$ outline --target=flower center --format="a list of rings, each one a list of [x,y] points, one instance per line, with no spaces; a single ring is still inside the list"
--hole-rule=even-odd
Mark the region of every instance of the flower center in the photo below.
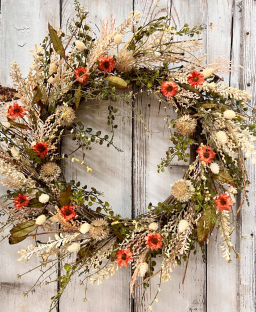
[[[69,209],[65,209],[65,211],[64,211],[67,217],[68,216],[72,214],[72,211]]]
[[[193,81],[197,82],[199,78],[198,76],[194,76],[193,79]]]
[[[126,260],[127,259],[127,255],[125,253],[123,254],[122,254],[121,258],[122,260]]]
[[[165,89],[169,92],[171,92],[173,89],[173,87],[171,86],[169,86]]]
[[[158,239],[156,238],[152,238],[151,241],[153,244],[157,244],[158,243]]]
[[[107,70],[108,69],[110,64],[109,63],[107,60],[105,63],[104,61],[104,66]]]
[[[41,152],[41,153],[45,151],[46,150],[44,146],[42,145],[41,144],[38,148],[39,152]]]
[[[14,111],[16,113],[20,113],[20,109],[19,108],[15,108]]]
[[[226,205],[226,200],[225,199],[221,199],[220,203],[223,205]]]
[[[204,155],[205,158],[209,158],[210,156],[209,152],[205,152]]]
[[[21,199],[20,200],[20,204],[23,204],[25,201],[25,199],[23,198]]]
[[[82,71],[79,72],[79,77],[82,77],[84,74],[84,72]]]

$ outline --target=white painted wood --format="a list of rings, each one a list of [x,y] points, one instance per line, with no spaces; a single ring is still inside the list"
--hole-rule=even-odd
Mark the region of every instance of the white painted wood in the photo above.
[[[131,128],[132,122],[131,118],[123,117],[122,116],[132,116],[131,109],[121,103],[112,103],[108,102],[104,104],[106,112],[107,105],[111,104],[119,109],[120,116],[116,119],[118,126],[113,144],[125,151],[122,154],[112,147],[94,145],[92,151],[85,151],[85,163],[93,169],[92,173],[86,173],[86,167],[79,166],[79,163],[71,163],[67,166],[66,173],[66,177],[72,178],[88,185],[88,187],[93,186],[106,194],[104,199],[108,201],[112,206],[115,213],[119,213],[125,217],[131,217],[131,203],[132,185],[131,178],[132,170],[131,166],[132,160],[132,153]],[[118,312],[121,306],[123,311],[130,311],[129,283],[131,275],[130,269],[121,268],[113,277],[111,277],[100,286],[88,283],[87,302],[83,304],[82,300],[85,295],[85,286],[80,286],[80,281],[83,277],[75,277],[70,284],[60,301],[60,312],[69,312],[72,305],[80,309],[93,312],[95,311]],[[96,35],[99,35],[98,29],[101,19],[110,18],[112,12],[117,25],[123,21],[132,9],[132,1],[126,1],[125,5],[119,1],[79,1],[89,13],[88,19],[91,23]],[[98,105],[95,101],[82,104],[77,112],[78,119],[82,121],[85,127],[91,127],[96,131],[101,130],[103,134],[110,134],[111,127],[107,125],[107,114],[97,113],[93,113],[89,110],[84,110],[85,106],[89,104],[95,108],[102,110],[102,105]],[[74,14],[74,10],[71,1],[63,1],[63,27],[66,28],[66,23]],[[68,140],[63,141],[63,152],[68,153],[74,149],[74,144]],[[82,159],[82,153],[79,152],[75,154],[77,158]]]
[[[30,0],[23,1],[21,0],[2,0],[1,3],[2,13],[0,32],[1,43],[0,48],[0,84],[11,86],[12,82],[9,76],[10,68],[10,63],[15,60],[19,65],[25,78],[31,65],[32,59],[29,49],[34,49],[34,44],[40,44],[47,33],[48,22],[50,22],[53,27],[59,27],[59,1],[41,0],[36,1]]]
[[[238,309],[240,312],[255,311],[255,235],[256,221],[255,204],[256,200],[255,179],[256,176],[255,167],[248,162],[247,165],[248,177],[251,182],[249,189],[249,196],[250,206],[245,204],[240,213],[241,230],[242,235],[247,238],[240,241],[240,248],[241,258],[239,262],[238,280],[239,290],[237,297],[238,301]],[[241,62],[244,68],[240,80],[240,87],[244,88],[253,95],[252,104],[255,108],[255,101],[256,81],[255,83],[256,63],[255,47],[256,41],[256,30],[255,32],[256,22],[255,18],[256,12],[256,2],[251,0],[244,0],[246,1],[236,2],[236,14],[242,14],[240,33],[241,42],[240,45],[234,45],[234,55],[239,48],[241,52]]]
[[[12,86],[12,83],[9,74],[10,68],[10,64],[14,59],[19,63],[25,77],[31,64],[32,59],[28,49],[33,49],[35,43],[39,44],[43,39],[47,31],[47,23],[49,22],[55,27],[59,26],[59,1],[53,1],[44,0],[37,1],[29,0],[25,1],[15,0],[3,0],[1,3],[1,22],[0,31],[1,35],[0,50],[0,84]],[[17,279],[17,274],[22,274],[38,265],[40,260],[34,256],[27,264],[17,262],[18,256],[17,251],[23,248],[25,249],[28,245],[35,242],[31,239],[11,247],[7,240],[0,243],[0,287],[1,297],[0,312],[7,312],[13,311],[22,312],[32,312],[34,311],[43,312],[47,311],[51,301],[50,298],[56,294],[57,286],[54,282],[47,286],[43,285],[31,293],[25,299],[22,293],[28,291],[40,275],[40,271],[34,271],[20,279]],[[5,188],[1,187],[1,194],[4,193]]]

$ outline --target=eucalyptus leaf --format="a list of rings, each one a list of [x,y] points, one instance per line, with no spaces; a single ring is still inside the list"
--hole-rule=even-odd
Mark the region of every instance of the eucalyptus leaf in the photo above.
[[[128,87],[128,84],[121,78],[113,76],[109,76],[105,79],[108,80],[110,86],[115,87],[117,89],[124,89]]]
[[[51,40],[52,43],[55,51],[62,57],[65,58],[65,52],[61,39],[58,37],[57,32],[48,22],[48,27]]]

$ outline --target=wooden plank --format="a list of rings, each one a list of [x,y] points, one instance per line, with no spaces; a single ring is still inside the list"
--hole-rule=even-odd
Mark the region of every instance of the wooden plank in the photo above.
[[[256,248],[255,244],[256,212],[255,214],[256,188],[255,180],[256,174],[255,169],[255,165],[250,164],[248,161],[246,166],[249,180],[251,181],[248,194],[250,205],[245,204],[240,213],[241,233],[246,239],[241,240],[240,247],[241,258],[239,262],[238,282],[239,286],[237,300],[238,298],[238,309],[240,312],[255,311],[256,307],[255,288],[255,252]],[[233,47],[234,55],[241,53],[241,64],[243,67],[240,78],[237,82],[240,88],[243,88],[253,95],[251,104],[255,107],[256,97],[255,99],[256,85],[255,79],[256,63],[255,51],[256,37],[256,23],[255,19],[256,9],[256,2],[251,0],[246,0],[241,2],[237,2],[235,8],[235,14],[241,22],[240,27],[235,29],[234,37],[240,36],[241,40],[240,43],[235,41]]]
[[[40,43],[44,38],[47,32],[47,25],[49,21],[55,28],[59,27],[59,1],[42,0],[38,1],[28,0],[25,2],[21,0],[2,0],[1,4],[2,10],[2,15],[0,33],[1,42],[0,51],[0,82],[2,85],[11,86],[12,82],[9,76],[10,68],[10,63],[14,61],[14,60],[19,64],[24,77],[26,77],[30,66],[32,65],[32,57],[29,51],[30,49],[34,49],[34,45]]]
[[[58,1],[53,2],[48,0],[42,1],[37,1],[29,0],[25,2],[23,1],[11,0],[9,1],[5,0],[1,2],[1,34],[0,57],[0,83],[4,85],[12,85],[9,75],[10,68],[9,64],[15,59],[20,64],[25,77],[31,64],[32,59],[28,50],[34,48],[35,43],[40,43],[43,39],[47,30],[47,25],[48,21],[57,27],[59,23],[59,6]],[[38,265],[41,259],[34,257],[26,264],[16,261],[19,257],[17,250],[24,249],[29,245],[35,242],[31,239],[10,247],[7,240],[0,244],[0,264],[1,268],[0,279],[1,303],[0,311],[8,311],[31,312],[36,310],[40,312],[45,312],[51,301],[50,299],[56,292],[57,287],[55,283],[38,288],[25,298],[23,297],[23,293],[29,290],[31,286],[35,283],[40,274],[40,271],[34,271],[17,280],[17,274],[22,274]],[[1,195],[5,192],[7,188],[1,187]],[[37,304],[40,302],[44,304]]]
[[[71,163],[67,166],[66,173],[67,178],[72,178],[90,186],[94,186],[105,193],[104,200],[107,200],[112,206],[115,213],[119,213],[125,217],[131,217],[131,175],[132,171],[131,166],[132,159],[131,122],[131,110],[122,103],[114,103],[106,102],[105,109],[110,104],[118,109],[121,116],[116,118],[116,122],[118,125],[113,143],[125,152],[119,152],[112,147],[93,145],[93,150],[85,152],[85,163],[93,169],[92,173],[88,173],[77,163]],[[115,312],[120,311],[120,306],[125,311],[130,311],[130,307],[129,284],[131,275],[129,269],[122,268],[112,277],[99,286],[88,283],[87,299],[89,300],[85,303],[81,302],[85,296],[85,286],[80,286],[80,281],[83,277],[75,277],[68,287],[60,301],[60,312],[70,311],[71,305],[76,310]],[[96,27],[100,27],[100,21],[105,18],[110,18],[111,12],[116,19],[116,25],[122,22],[132,10],[132,1],[121,2],[117,1],[106,2],[100,1],[80,1],[89,15],[88,20],[90,20],[97,36],[99,33]],[[95,131],[101,130],[103,134],[110,134],[110,128],[107,124],[107,115],[102,112],[103,106],[93,102],[89,102],[84,104],[80,107],[77,115],[86,127],[92,127]],[[66,26],[66,22],[74,15],[74,10],[70,1],[63,1],[63,30]],[[66,139],[63,143],[63,151],[67,154],[75,148],[71,141]],[[88,103],[96,109],[95,113],[89,110],[83,110]],[[76,158],[82,159],[82,153],[75,153]],[[100,114],[96,111],[100,109]]]
[[[214,231],[207,246],[207,311],[237,311],[237,302],[236,298],[237,290],[237,281],[236,277],[237,271],[237,260],[234,253],[232,258],[233,260],[231,263],[227,263],[223,257],[220,247],[222,243],[221,232],[219,231]],[[209,1],[207,3],[208,14],[207,15],[207,31],[206,53],[208,54],[207,61],[211,61],[215,57],[222,55],[229,61],[230,57],[232,24],[232,1],[227,0],[223,1],[218,1],[218,3]],[[219,75],[225,79],[223,83],[229,85],[229,73],[221,74]],[[234,233],[232,236],[232,241],[235,246],[236,243],[236,237]],[[226,281],[229,280],[229,285],[227,289]]]
[[[160,105],[157,99],[148,97],[144,95],[142,99],[140,97],[135,103],[135,107],[142,116],[151,134],[147,136],[141,123],[136,121],[134,123],[134,187],[134,209],[135,215],[146,212],[149,202],[156,204],[165,200],[170,194],[170,185],[183,176],[185,168],[182,163],[174,162],[174,165],[166,169],[164,173],[157,173],[157,165],[161,162],[161,157],[165,158],[165,152],[170,145],[168,127],[164,120],[165,115],[164,108],[164,104]],[[154,303],[153,307],[153,311],[205,311],[205,266],[202,261],[200,252],[195,256],[191,256],[184,285],[182,283],[185,268],[185,264],[175,268],[171,274],[172,280],[167,283],[161,285],[161,291],[158,298],[160,303]],[[163,1],[159,2],[158,14],[167,14],[164,10],[169,4],[172,16],[172,25],[176,26],[180,28],[187,22],[190,26],[201,24],[201,14],[198,10],[201,1],[181,1]],[[157,276],[151,280],[151,285],[146,293],[145,298],[141,303],[141,298],[143,294],[143,288],[137,288],[135,302],[135,312],[147,311],[148,306],[153,300],[158,288],[159,279]],[[135,9],[140,11],[147,16],[146,12],[152,9],[154,1],[135,1]],[[167,111],[171,115],[170,119],[177,117],[173,110]],[[157,265],[160,267],[161,259],[157,259]]]

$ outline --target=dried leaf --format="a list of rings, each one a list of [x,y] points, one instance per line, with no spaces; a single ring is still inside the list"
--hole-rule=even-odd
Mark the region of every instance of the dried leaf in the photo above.
[[[79,84],[79,85],[75,92],[75,105],[76,109],[78,109],[81,99],[81,84]]]
[[[218,180],[224,183],[227,183],[235,187],[236,187],[235,181],[233,179],[229,174],[223,171],[220,171],[219,174],[212,174],[212,176],[213,178]]]
[[[61,40],[58,36],[56,31],[48,22],[48,27],[51,40],[52,43],[55,50],[61,57],[65,58],[65,51]]]
[[[9,118],[7,118],[9,123],[11,124],[11,126],[20,128],[21,129],[30,129],[27,125],[19,123],[18,123]]]
[[[29,221],[21,223],[20,223],[10,230],[9,244],[14,244],[18,243],[22,241],[26,238],[28,234],[34,231],[34,230],[39,226],[35,224],[35,221]]]
[[[203,103],[201,106],[201,107],[206,108],[213,108],[217,106],[217,104],[207,103]]]
[[[116,88],[117,89],[123,89],[127,88],[128,84],[121,78],[113,76],[109,76],[105,79],[109,81],[109,85]]]
[[[39,102],[41,99],[43,95],[42,94],[41,90],[38,86],[34,88],[34,94],[32,102],[35,103],[39,103]]]
[[[34,199],[31,199],[28,206],[34,208],[40,208],[44,206],[44,204],[40,202],[39,201],[37,198],[32,198]]]
[[[196,89],[190,86],[189,84],[181,83],[181,87],[185,89],[186,90],[190,91],[199,95],[201,95],[199,91],[199,90]]]

